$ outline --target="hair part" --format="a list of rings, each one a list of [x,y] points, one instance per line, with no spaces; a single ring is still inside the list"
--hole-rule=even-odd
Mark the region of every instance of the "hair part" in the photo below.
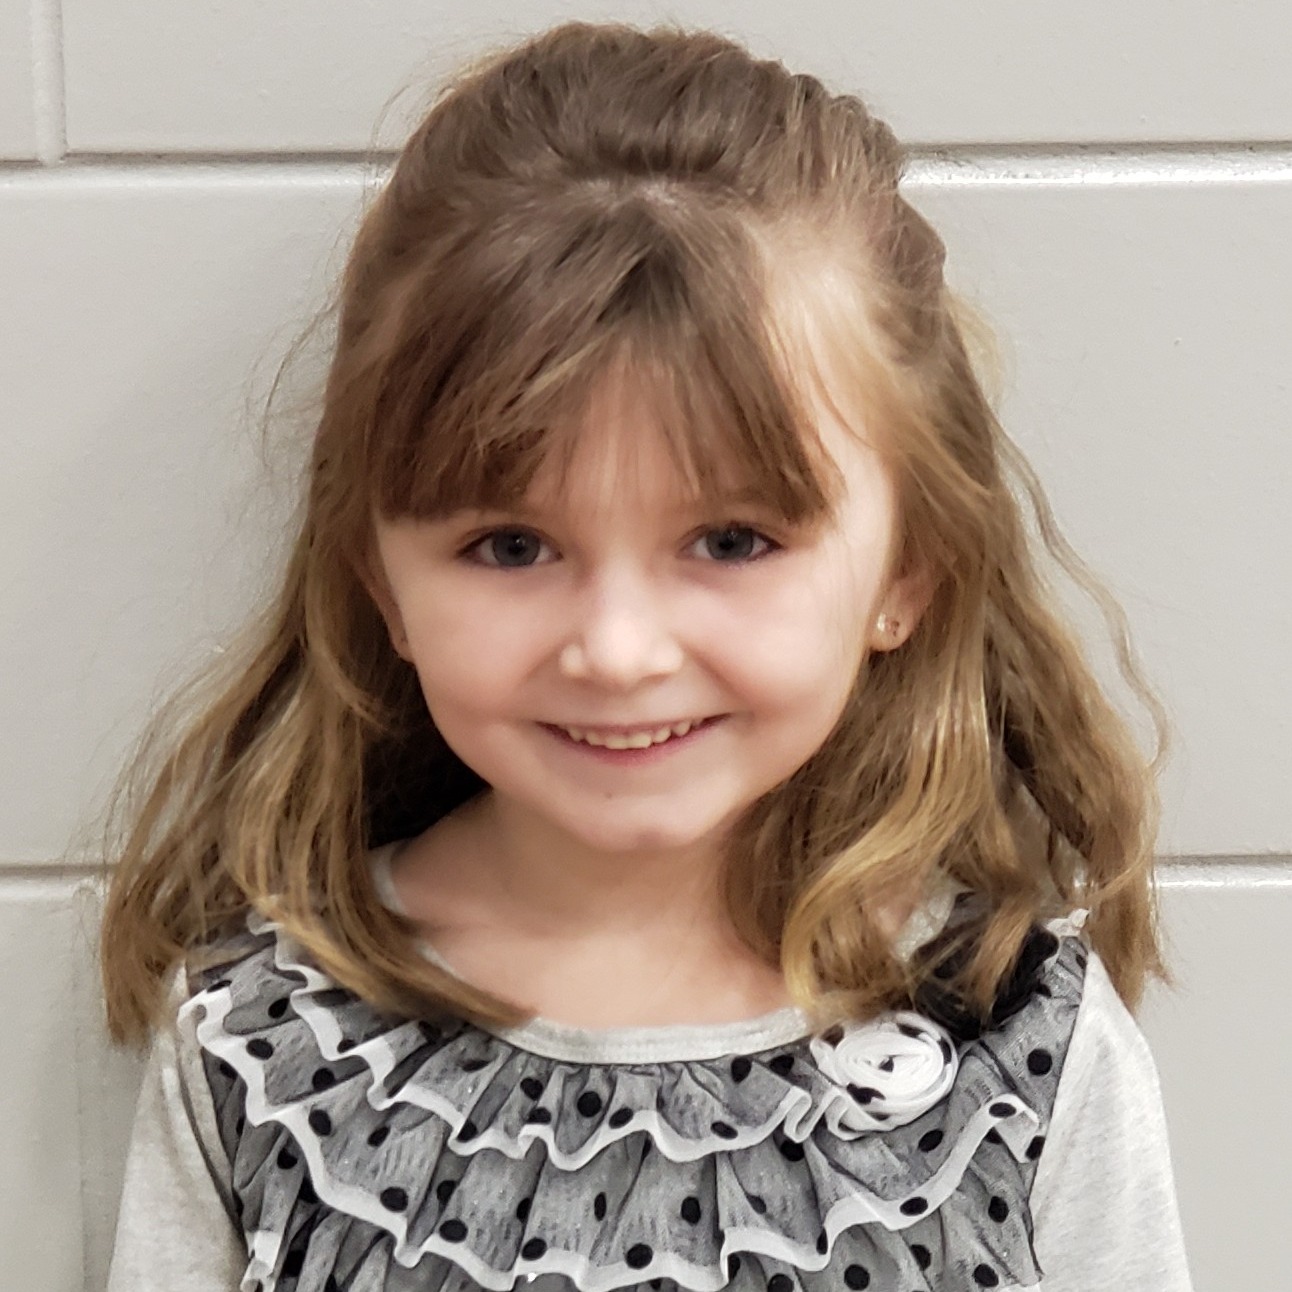
[[[944,285],[942,240],[898,192],[904,157],[890,130],[861,103],[712,33],[570,22],[472,63],[445,86],[362,223],[342,281],[335,342],[310,459],[302,519],[277,595],[218,662],[158,714],[114,796],[104,855],[115,859],[101,943],[109,1022],[118,1038],[137,1037],[160,1016],[164,978],[255,910],[275,919],[337,980],[380,1006],[514,1025],[527,1011],[443,973],[418,953],[411,927],[380,904],[363,860],[366,850],[422,830],[485,787],[435,731],[412,669],[394,653],[372,597],[375,516],[442,516],[462,507],[506,507],[523,498],[543,462],[568,467],[585,411],[610,375],[629,376],[652,405],[682,477],[700,498],[719,494],[738,470],[793,523],[828,514],[839,487],[815,441],[809,395],[838,396],[845,421],[878,446],[898,480],[900,558],[930,571],[934,597],[915,634],[898,649],[867,658],[835,730],[801,769],[751,806],[732,832],[725,859],[726,903],[745,944],[783,971],[792,994],[822,1025],[913,1002],[939,965],[898,960],[874,915],[891,897],[922,894],[938,874],[953,876],[981,899],[949,989],[983,1018],[1035,921],[1086,905],[1090,938],[1132,1006],[1150,973],[1162,976],[1151,878],[1156,817],[1154,773],[1086,664],[1033,559],[1038,543],[1104,608],[1125,675],[1165,737],[1162,710],[1131,657],[1123,616],[1060,536],[1035,477],[994,416],[966,349],[965,310]]]

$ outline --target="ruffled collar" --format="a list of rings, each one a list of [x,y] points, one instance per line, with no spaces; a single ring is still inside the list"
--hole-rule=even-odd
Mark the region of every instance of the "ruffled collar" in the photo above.
[[[1026,1198],[1079,998],[1084,949],[1069,937],[1043,967],[1046,986],[998,1030],[962,1047],[922,1014],[904,1014],[701,1059],[578,1061],[542,1053],[531,1045],[546,1024],[524,1033],[525,1046],[458,1019],[442,1025],[386,1017],[330,980],[273,923],[256,919],[236,962],[195,994],[186,1009],[194,1011],[252,1257],[243,1288],[258,1282],[269,1292],[290,1275],[320,1290],[333,1269],[390,1261],[389,1271],[417,1269],[420,1287],[512,1289],[516,1281],[553,1273],[584,1292],[605,1292],[661,1277],[696,1292],[736,1285],[761,1290],[794,1273],[813,1292],[867,1276],[877,1286],[919,1287],[936,1260],[939,1292],[1035,1281]],[[405,1286],[365,1267],[365,1286]],[[966,1266],[956,1241],[977,1253]],[[327,1254],[311,1237],[327,1233]]]

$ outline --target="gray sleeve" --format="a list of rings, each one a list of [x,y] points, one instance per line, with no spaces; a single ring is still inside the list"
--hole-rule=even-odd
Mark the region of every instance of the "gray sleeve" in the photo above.
[[[1155,1064],[1144,1036],[1119,997],[1100,959],[1091,953],[1083,996],[1031,1195],[1035,1245],[1047,1292],[1192,1292],[1174,1186],[1166,1123]]]
[[[195,1038],[185,1023],[176,1023],[155,1035],[140,1091],[129,1149],[107,1292],[237,1292],[248,1261],[239,1227],[233,1222],[226,1158],[218,1137],[212,1103]]]

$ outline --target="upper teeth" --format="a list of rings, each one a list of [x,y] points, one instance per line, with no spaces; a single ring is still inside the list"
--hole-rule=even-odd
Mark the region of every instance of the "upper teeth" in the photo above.
[[[592,745],[614,749],[644,748],[664,742],[673,736],[682,736],[698,725],[701,720],[689,720],[653,731],[644,731],[629,735],[601,734],[594,731],[570,727],[562,728],[572,739]]]

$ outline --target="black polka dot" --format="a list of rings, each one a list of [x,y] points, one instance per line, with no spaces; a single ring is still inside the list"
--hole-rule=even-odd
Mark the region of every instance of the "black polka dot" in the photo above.
[[[882,1099],[882,1092],[872,1087],[864,1087],[849,1083],[848,1088],[850,1094],[854,1100],[864,1105],[869,1103],[876,1099]]]
[[[764,1215],[767,1210],[767,1204],[761,1196],[755,1194],[751,1194],[748,1199],[751,1207],[757,1215]]]
[[[308,1122],[311,1129],[319,1136],[329,1136],[332,1132],[332,1123],[328,1114],[320,1109],[314,1109],[309,1113]]]
[[[270,1018],[279,1019],[286,1013],[290,1000],[286,997],[280,997],[272,1002],[267,1008],[267,1013]]]
[[[581,1094],[576,1102],[576,1107],[580,1114],[586,1117],[592,1117],[597,1115],[601,1112],[604,1105],[601,1096],[593,1091],[586,1091]]]
[[[701,1220],[702,1210],[699,1200],[693,1196],[688,1196],[682,1202],[680,1212],[681,1218],[690,1224],[696,1224]]]
[[[543,1083],[537,1078],[530,1076],[522,1079],[520,1086],[523,1093],[530,1099],[538,1099],[544,1091]]]
[[[816,1250],[818,1254],[825,1255],[828,1249],[828,1237],[825,1231],[823,1230],[818,1233],[816,1241]]]
[[[447,1204],[455,1191],[457,1180],[447,1179],[438,1183],[435,1190],[436,1198],[441,1205]]]
[[[731,1061],[730,1069],[733,1079],[738,1083],[744,1081],[751,1071],[752,1065],[751,1060],[745,1056],[738,1056]]]
[[[993,1196],[989,1202],[988,1215],[994,1222],[1001,1223],[1008,1219],[1009,1209],[1007,1202],[999,1196]]]
[[[733,1278],[739,1271],[741,1267],[741,1261],[739,1255],[733,1254],[728,1257],[727,1267],[728,1279]]]
[[[597,1220],[601,1220],[605,1217],[607,1209],[607,1200],[604,1192],[599,1192],[594,1199],[594,1215]]]
[[[298,1277],[302,1271],[306,1254],[300,1250],[291,1250],[285,1256],[282,1269],[283,1277],[293,1278]]]
[[[335,1085],[337,1079],[335,1073],[327,1068],[319,1068],[312,1074],[311,1083],[315,1091],[322,1091]]]
[[[995,1144],[1002,1144],[1003,1140],[998,1131],[992,1129],[985,1136],[985,1141]]]
[[[805,1154],[804,1146],[799,1142],[788,1139],[783,1139],[778,1142],[777,1146],[782,1155],[789,1161],[801,1161]]]
[[[633,1110],[626,1108],[619,1108],[612,1113],[608,1119],[608,1124],[613,1128],[620,1128],[627,1124],[632,1118],[633,1114]]]
[[[547,1251],[547,1244],[542,1238],[534,1237],[526,1241],[521,1250],[522,1257],[527,1260],[536,1260],[542,1257]]]
[[[391,1128],[387,1125],[380,1125],[373,1130],[367,1137],[367,1143],[372,1147],[376,1148],[381,1146],[389,1136]]]
[[[473,1121],[467,1119],[459,1130],[458,1135],[459,1141],[468,1141],[476,1138],[479,1133],[479,1129]]]
[[[919,1139],[918,1146],[921,1151],[928,1152],[937,1148],[942,1142],[944,1138],[944,1133],[941,1129],[935,1128],[926,1132]]]
[[[408,1197],[406,1191],[397,1187],[390,1187],[382,1190],[379,1196],[382,1204],[386,1209],[395,1212],[402,1212],[406,1210],[408,1205]]]
[[[1013,1116],[1017,1110],[1012,1104],[1001,1101],[992,1103],[989,1107],[989,1111],[992,1116],[998,1118],[1005,1118]]]
[[[648,1244],[638,1243],[631,1246],[625,1254],[625,1260],[629,1267],[636,1270],[644,1269],[652,1262],[654,1254],[653,1250]]]
[[[973,1276],[975,1284],[981,1287],[998,1287],[1000,1280],[995,1271],[985,1264],[980,1264],[974,1268]]]
[[[441,1237],[450,1242],[460,1242],[466,1238],[468,1231],[467,1226],[461,1220],[454,1218],[445,1221],[439,1228],[438,1232]]]
[[[1052,1055],[1046,1050],[1037,1048],[1029,1053],[1027,1059],[1027,1064],[1030,1072],[1035,1075],[1045,1075],[1050,1071],[1053,1065]]]
[[[792,1292],[793,1286],[792,1280],[785,1273],[777,1273],[768,1280],[767,1287],[767,1292]]]
[[[1045,1137],[1038,1135],[1031,1140],[1027,1146],[1026,1155],[1029,1160],[1036,1160],[1041,1155],[1045,1142]]]
[[[298,1165],[299,1159],[290,1147],[283,1147],[277,1156],[276,1163],[279,1169],[286,1170],[292,1170]]]
[[[912,1243],[910,1249],[911,1253],[919,1266],[921,1270],[926,1270],[930,1267],[932,1260],[932,1255],[928,1247],[918,1243]]]
[[[531,1209],[532,1199],[526,1197],[518,1204],[515,1210],[515,1215],[517,1219],[523,1223],[527,1220]]]
[[[274,1048],[269,1041],[263,1038],[254,1038],[246,1044],[247,1053],[258,1060],[266,1060],[273,1056]]]
[[[479,1071],[488,1066],[489,1062],[488,1058],[472,1057],[461,1061],[459,1066],[463,1072],[474,1072]]]
[[[844,1281],[847,1287],[857,1292],[870,1286],[871,1278],[869,1272],[864,1266],[857,1264],[850,1264],[844,1271]]]
[[[928,1203],[926,1199],[919,1196],[915,1196],[903,1202],[900,1207],[900,1211],[905,1215],[919,1215],[924,1213],[928,1208]]]
[[[552,1120],[552,1115],[549,1110],[542,1108],[534,1108],[525,1116],[525,1122],[533,1124],[550,1124]]]
[[[769,1065],[773,1071],[782,1076],[787,1075],[793,1069],[795,1061],[793,1054],[783,1053],[775,1056],[770,1060]]]
[[[730,1140],[736,1138],[738,1134],[736,1129],[728,1123],[721,1121],[716,1121],[711,1123],[711,1128],[715,1135],[721,1138]]]

